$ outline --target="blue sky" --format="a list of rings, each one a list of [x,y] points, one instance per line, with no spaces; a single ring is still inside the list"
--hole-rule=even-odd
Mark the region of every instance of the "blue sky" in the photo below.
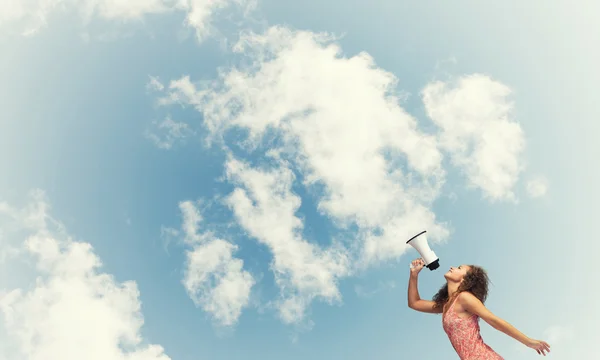
[[[0,354],[7,359],[346,359],[451,358],[455,355],[437,316],[416,313],[405,306],[409,263],[418,254],[403,244],[415,232],[426,229],[442,264],[439,271],[421,273],[420,294],[430,298],[443,282],[444,268],[469,262],[485,266],[493,282],[487,307],[531,337],[548,341],[557,360],[592,355],[593,325],[599,318],[592,275],[598,246],[592,236],[599,174],[595,166],[599,112],[594,96],[600,73],[593,65],[599,62],[597,5],[590,1],[575,9],[565,2],[483,4],[476,2],[419,4],[385,1],[326,2],[162,1],[58,1],[56,7],[43,7],[48,3],[0,0],[0,61],[0,205]],[[539,355],[482,322],[483,339],[507,359],[529,359]]]

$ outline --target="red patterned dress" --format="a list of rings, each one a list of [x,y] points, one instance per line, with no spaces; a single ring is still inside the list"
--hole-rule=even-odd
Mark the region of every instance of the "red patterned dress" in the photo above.
[[[478,316],[474,315],[467,318],[460,318],[454,310],[454,306],[458,295],[453,301],[446,313],[442,316],[443,327],[450,340],[451,343],[459,356],[461,360],[505,360],[484,342],[480,334],[480,329],[478,321]]]

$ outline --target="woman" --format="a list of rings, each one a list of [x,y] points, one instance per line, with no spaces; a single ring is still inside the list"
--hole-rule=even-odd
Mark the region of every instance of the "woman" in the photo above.
[[[481,318],[494,328],[508,335],[545,356],[550,347],[546,342],[532,339],[527,337],[507,322],[494,315],[483,304],[487,298],[488,290],[488,278],[485,270],[480,267],[472,265],[462,265],[457,268],[452,267],[444,276],[447,282],[430,301],[421,299],[418,292],[418,275],[425,264],[423,259],[417,259],[412,262],[408,291],[408,306],[412,309],[427,313],[442,313],[443,327],[461,360],[503,360],[503,358],[484,342],[481,337],[478,319]]]

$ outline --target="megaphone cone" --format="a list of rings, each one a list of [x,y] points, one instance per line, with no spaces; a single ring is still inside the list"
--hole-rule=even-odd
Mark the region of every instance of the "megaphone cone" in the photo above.
[[[422,231],[422,232],[416,235],[409,239],[406,243],[410,245],[417,250],[425,262],[426,267],[433,271],[439,267],[439,258],[435,254],[430,248],[427,241],[426,234],[425,236],[426,231]]]

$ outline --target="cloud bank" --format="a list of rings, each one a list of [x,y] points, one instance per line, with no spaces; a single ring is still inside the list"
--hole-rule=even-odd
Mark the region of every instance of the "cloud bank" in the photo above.
[[[48,204],[42,192],[37,191],[32,194],[29,205],[22,209],[16,209],[4,203],[0,203],[0,213],[2,233],[0,248],[11,247],[18,250],[11,255],[34,265],[35,282],[23,283],[20,287],[7,289],[4,279],[0,285],[4,290],[0,292],[0,336],[0,358],[8,360],[38,360],[53,359],[76,360],[84,359],[95,360],[170,360],[160,345],[146,344],[140,333],[143,322],[137,286],[134,281],[119,282],[111,275],[100,271],[102,264],[90,244],[72,240],[61,225],[50,217]],[[9,271],[7,263],[0,263],[1,272]],[[27,234],[23,239],[19,236],[23,233]]]
[[[187,75],[166,84],[152,82],[152,87],[163,94],[157,102],[165,107],[176,104],[190,107],[201,113],[206,143],[221,146],[228,155],[224,168],[224,178],[235,190],[222,196],[236,224],[252,238],[269,248],[273,257],[271,267],[281,294],[276,308],[284,323],[298,323],[302,321],[311,302],[317,299],[332,303],[342,301],[338,281],[372,265],[399,258],[407,249],[404,239],[426,228],[433,242],[445,240],[450,232],[448,225],[437,220],[432,204],[440,197],[446,177],[445,156],[465,175],[470,185],[478,188],[492,201],[514,199],[513,189],[522,168],[521,153],[525,144],[522,129],[510,116],[513,104],[507,98],[511,91],[507,86],[484,75],[465,76],[448,83],[437,81],[426,85],[421,94],[426,111],[438,129],[433,134],[420,129],[418,121],[401,106],[403,97],[397,89],[398,78],[378,66],[366,52],[347,58],[330,34],[296,31],[276,25],[262,34],[246,32],[232,49],[245,57],[244,66],[221,68],[218,79],[193,81]],[[318,213],[327,219],[335,230],[332,239],[308,239],[303,235],[304,219],[297,213],[304,200],[314,201]],[[302,199],[294,190],[297,185],[303,187],[311,199]],[[226,141],[228,134],[234,134],[238,142]]]

